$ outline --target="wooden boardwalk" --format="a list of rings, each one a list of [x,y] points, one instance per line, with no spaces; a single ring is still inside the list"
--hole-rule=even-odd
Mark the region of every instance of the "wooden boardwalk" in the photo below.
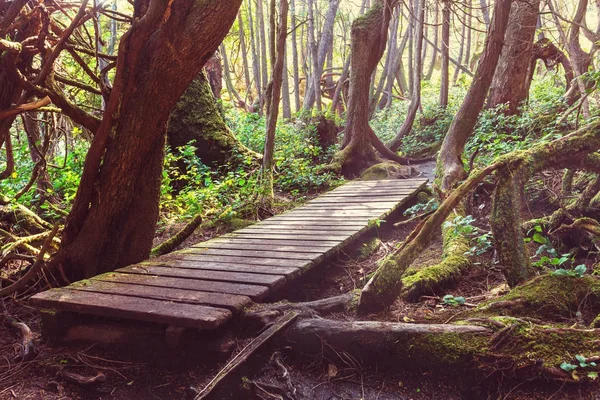
[[[354,181],[337,188],[307,203],[301,207],[239,230],[196,245],[190,248],[78,282],[63,288],[51,290],[32,296],[31,303],[45,312],[46,316],[62,312],[146,322],[174,327],[208,330],[220,327],[253,302],[259,302],[283,288],[315,266],[325,261],[373,227],[370,221],[384,219],[406,203],[407,198],[425,185],[426,179],[407,179],[380,181]]]

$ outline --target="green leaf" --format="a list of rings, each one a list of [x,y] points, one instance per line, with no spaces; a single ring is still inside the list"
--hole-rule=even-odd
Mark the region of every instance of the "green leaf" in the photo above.
[[[582,363],[586,362],[586,358],[584,356],[580,355],[576,355],[575,358],[581,363]]]
[[[533,237],[532,237],[535,242],[541,244],[545,244],[546,242],[546,238],[538,232],[534,233]]]
[[[587,377],[593,380],[596,380],[598,377],[598,372],[592,371],[587,373]]]
[[[564,363],[560,364],[560,368],[568,372],[570,372],[578,368],[577,366],[566,362],[562,362]]]
[[[576,274],[580,277],[584,275],[587,271],[587,267],[585,264],[581,264],[577,266],[576,266],[574,270]]]

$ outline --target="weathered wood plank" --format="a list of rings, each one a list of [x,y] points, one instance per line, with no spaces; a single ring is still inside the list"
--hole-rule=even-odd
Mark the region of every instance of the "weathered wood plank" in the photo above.
[[[202,264],[214,263],[218,265],[223,264],[231,264],[251,266],[260,266],[278,268],[284,267],[295,268],[304,268],[310,261],[305,260],[266,258],[255,258],[247,256],[240,257],[223,255],[208,255],[200,253],[184,252],[171,255],[174,259],[170,266],[174,267],[181,261],[188,262],[191,268],[201,268]]]
[[[198,291],[179,288],[164,287],[159,290],[151,286],[126,283],[124,282],[109,282],[97,280],[87,280],[71,284],[65,289],[74,290],[79,290],[97,293],[115,294],[120,295],[146,298],[159,300],[193,304],[198,304],[228,309],[234,312],[239,312],[253,301],[249,297],[239,295],[209,292]]]
[[[278,216],[273,217],[268,220],[271,223],[281,222],[290,223],[304,223],[321,222],[325,222],[333,224],[361,224],[363,225],[369,221],[369,217],[363,217],[341,216],[336,218],[324,216],[298,216],[286,214],[282,214]]]
[[[38,308],[55,309],[74,313],[98,315],[113,318],[120,318],[136,320],[160,324],[173,325],[201,329],[213,329],[223,324],[232,318],[232,312],[225,309],[193,304],[177,303],[145,298],[62,289],[52,289],[45,292],[40,293],[31,298],[30,302]]]
[[[303,260],[312,261],[320,254],[310,253],[295,252],[291,250],[284,252],[278,252],[271,250],[268,246],[264,246],[259,249],[230,249],[220,248],[216,249],[212,248],[207,248],[191,247],[182,251],[186,254],[222,255],[223,256],[249,257],[253,258],[282,259]]]
[[[214,239],[210,240],[211,243],[233,243],[256,244],[266,245],[275,247],[276,246],[281,246],[296,245],[305,247],[308,246],[315,248],[327,248],[339,245],[343,240],[305,240],[299,241],[294,238],[288,237],[281,239],[270,239],[256,238],[246,235],[241,235],[233,236],[230,234],[226,234]],[[198,245],[202,245],[209,242],[203,242]]]
[[[318,198],[317,200],[313,200],[307,203],[312,206],[317,205],[337,206],[345,208],[347,207],[360,205],[365,206],[369,206],[379,208],[388,208],[396,206],[398,202],[402,200],[402,197],[398,198],[388,201],[380,201],[380,199],[374,200],[368,200],[365,198],[354,198],[338,197],[328,198],[329,199]]]
[[[285,253],[287,252],[311,254],[322,254],[330,249],[330,246],[321,247],[296,245],[291,243],[287,245],[271,245],[263,240],[258,243],[246,243],[247,240],[238,240],[231,240],[225,241],[213,240],[196,244],[193,248],[216,250],[221,249],[230,250],[251,251],[255,250],[260,251],[267,249],[269,251]]]
[[[237,234],[269,233],[276,234],[305,235],[316,237],[323,235],[340,235],[338,236],[352,235],[363,228],[355,229],[348,229],[340,227],[335,227],[332,229],[322,229],[319,227],[313,227],[313,229],[282,228],[277,226],[255,226],[242,229],[235,232]]]
[[[342,235],[329,235],[325,234],[317,236],[302,236],[292,237],[288,234],[280,234],[260,233],[256,233],[240,234],[232,233],[226,237],[231,237],[240,238],[247,237],[253,239],[263,239],[268,240],[272,239],[279,240],[288,240],[293,242],[312,241],[335,241],[340,243],[347,240],[348,236]]]
[[[127,283],[150,286],[162,288],[178,288],[198,291],[220,293],[248,296],[254,301],[258,301],[269,295],[269,288],[265,286],[247,284],[212,281],[189,278],[165,277],[166,276],[151,275],[145,274],[143,275],[112,272],[97,276],[90,279],[108,282],[116,282]]]
[[[247,263],[242,264],[219,262],[212,262],[196,259],[173,258],[172,255],[170,260],[162,260],[156,259],[136,264],[135,266],[143,267],[148,266],[159,266],[171,268],[181,268],[194,269],[214,271],[240,272],[273,275],[281,275],[292,279],[298,277],[301,273],[300,267],[291,267],[264,265],[259,265]]]
[[[356,222],[340,220],[318,220],[298,221],[281,219],[283,220],[275,220],[269,219],[253,225],[248,226],[251,227],[258,226],[281,227],[287,229],[300,229],[313,230],[315,227],[333,229],[361,229],[365,224],[364,222],[360,223]]]
[[[126,273],[131,273],[143,275],[154,275],[172,277],[183,277],[206,280],[226,282],[254,284],[267,286],[272,290],[276,290],[285,285],[286,279],[283,275],[273,275],[233,272],[217,271],[196,269],[156,266],[147,265],[149,266],[131,266],[118,269],[117,272]]]

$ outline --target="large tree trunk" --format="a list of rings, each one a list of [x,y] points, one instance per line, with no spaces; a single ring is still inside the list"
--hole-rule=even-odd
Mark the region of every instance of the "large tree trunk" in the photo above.
[[[365,15],[358,18],[353,22],[351,31],[350,94],[347,111],[346,126],[342,151],[336,155],[333,162],[335,169],[340,169],[347,176],[357,175],[363,170],[376,163],[378,159],[372,144],[373,131],[369,124],[369,110],[370,84],[371,76],[383,54],[386,46],[388,29],[391,18],[391,11],[397,0],[377,0],[372,7]]]
[[[448,131],[443,142],[438,161],[442,173],[441,187],[444,192],[451,189],[457,181],[465,176],[465,172],[461,158],[465,145],[473,130],[485,101],[502,49],[510,12],[511,0],[496,0],[493,18],[486,41],[485,48],[472,83],[467,94]]]
[[[169,119],[167,134],[167,141],[170,147],[174,149],[191,143],[196,149],[195,154],[204,164],[213,167],[219,167],[230,163],[234,168],[245,164],[245,159],[249,157],[258,158],[258,155],[241,144],[227,126],[205,75],[202,71],[192,82],[178,101]]]
[[[156,227],[167,121],[172,110],[183,93],[222,41],[235,19],[241,0],[176,0],[172,1],[150,0],[148,4],[135,3],[134,17],[138,22],[122,37],[113,89],[100,128],[96,133],[87,157],[77,195],[65,226],[61,250],[53,262],[62,264],[68,278],[74,280],[88,277],[141,261],[149,256]]]
[[[505,113],[512,115],[517,113],[519,105],[527,99],[530,84],[529,75],[530,61],[533,55],[533,44],[536,28],[540,2],[536,0],[531,1],[517,0],[512,5],[505,40],[505,46],[502,51],[490,90],[488,106],[493,108],[501,104],[509,105]]]

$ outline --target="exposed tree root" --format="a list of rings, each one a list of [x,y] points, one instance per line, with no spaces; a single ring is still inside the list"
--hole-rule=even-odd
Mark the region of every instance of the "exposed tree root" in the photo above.
[[[466,254],[470,248],[470,239],[459,233],[455,235],[453,226],[442,227],[443,247],[443,258],[440,263],[417,270],[414,274],[406,276],[402,279],[403,287],[401,294],[405,299],[412,301],[417,301],[422,295],[434,293],[437,290],[445,288],[457,282],[460,278],[472,265],[470,258]],[[464,207],[456,207],[457,215],[465,216]],[[450,214],[445,220],[451,222],[456,215]]]

